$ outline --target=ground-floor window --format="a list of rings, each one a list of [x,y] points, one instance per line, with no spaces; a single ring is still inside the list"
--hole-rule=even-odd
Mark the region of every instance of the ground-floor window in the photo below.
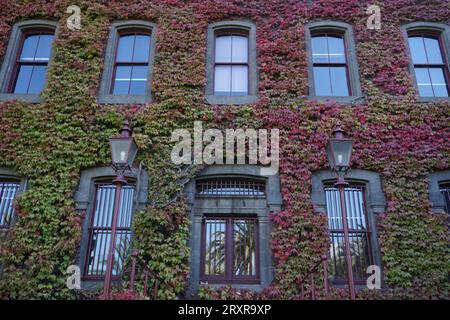
[[[259,279],[258,244],[258,222],[257,217],[240,216],[226,217],[220,217],[206,216],[203,221],[202,234],[202,257],[201,280],[205,281],[225,283],[257,283]]]
[[[350,253],[351,251],[353,275],[356,282],[363,281],[367,278],[366,272],[367,267],[373,263],[370,235],[370,229],[367,217],[367,213],[365,201],[365,189],[363,185],[351,185],[345,188],[345,202],[349,233]],[[326,186],[325,189],[327,215],[331,241],[330,251],[330,274],[336,283],[343,282],[347,279],[344,240],[343,222],[340,207],[340,197],[339,190],[332,186]]]
[[[13,201],[20,187],[20,183],[15,181],[0,180],[0,229],[8,229],[13,221],[14,219],[14,212]]]
[[[97,183],[95,190],[95,204],[91,218],[89,228],[89,239],[84,274],[86,278],[95,279],[104,279],[106,271],[109,247],[111,242],[112,220],[116,186],[110,183]],[[121,273],[123,264],[127,257],[131,246],[131,229],[133,206],[133,197],[135,189],[134,185],[127,185],[122,187],[120,196],[116,238],[115,242],[114,261],[112,275],[118,277]]]

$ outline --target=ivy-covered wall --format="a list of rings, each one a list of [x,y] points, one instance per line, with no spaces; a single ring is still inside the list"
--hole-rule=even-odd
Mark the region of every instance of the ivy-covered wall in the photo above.
[[[183,181],[202,168],[177,167],[170,162],[170,134],[174,128],[192,128],[194,119],[214,127],[280,128],[281,159],[280,172],[284,211],[272,216],[273,230],[271,243],[275,266],[274,283],[257,297],[294,298],[299,295],[298,280],[328,248],[325,216],[315,213],[311,203],[311,172],[327,167],[324,146],[338,120],[355,140],[353,167],[380,173],[388,204],[386,211],[379,219],[379,238],[386,286],[393,288],[384,297],[448,297],[448,231],[445,216],[432,213],[427,192],[427,176],[430,171],[449,169],[450,132],[449,127],[450,104],[446,102],[419,103],[408,68],[407,51],[400,25],[415,21],[429,21],[449,24],[450,8],[446,0],[344,0],[309,1],[291,0],[154,0],[150,1],[8,0],[0,3],[0,61],[4,56],[11,28],[16,21],[37,18],[53,19],[60,21],[43,104],[30,104],[14,101],[0,103],[0,166],[12,166],[19,174],[29,178],[29,188],[16,202],[19,220],[1,243],[0,260],[3,270],[0,280],[0,298],[78,298],[78,294],[66,288],[66,268],[75,261],[80,240],[81,218],[75,211],[73,196],[82,168],[109,165],[108,138],[117,132],[125,116],[129,117],[140,149],[138,157],[150,175],[148,208],[135,217],[135,245],[160,280],[159,298],[174,298],[183,294],[187,282],[189,251],[188,247],[189,225],[186,204],[180,194]],[[257,25],[257,60],[259,71],[259,102],[243,106],[214,106],[204,104],[206,33],[208,23],[232,19],[249,19]],[[154,102],[145,106],[100,105],[96,102],[109,26],[113,20],[140,19],[154,22],[158,25],[153,81]],[[341,106],[333,102],[321,103],[308,101],[308,71],[304,24],[321,19],[344,21],[353,25],[362,88],[367,100],[356,106]],[[66,7],[78,4],[82,14],[82,30],[72,31],[66,27]],[[366,9],[371,3],[381,6],[382,30],[368,30]],[[201,297],[255,297],[254,293],[241,293],[228,289],[221,292],[204,289]],[[383,297],[382,294],[364,293],[361,297]]]

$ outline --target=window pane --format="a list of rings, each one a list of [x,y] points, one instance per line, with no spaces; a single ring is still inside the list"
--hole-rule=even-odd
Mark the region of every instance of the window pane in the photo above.
[[[20,60],[29,61],[33,61],[35,56],[39,38],[39,35],[31,35],[26,37],[23,44],[22,51],[20,56]]]
[[[232,95],[246,95],[248,91],[248,67],[246,66],[232,66]]]
[[[335,96],[348,96],[349,94],[347,78],[346,72],[346,68],[344,67],[330,67],[330,72],[332,88],[332,95]]]
[[[147,83],[147,70],[148,70],[147,66],[135,66],[133,67],[132,68],[132,73],[130,89],[130,94],[145,94],[146,87]]]
[[[146,35],[136,35],[134,48],[134,52],[133,61],[136,62],[148,62],[149,58],[150,44],[150,36]]]
[[[328,36],[328,41],[329,55],[330,63],[345,63],[346,61],[345,55],[344,42],[342,37]]]
[[[28,88],[32,73],[33,67],[34,66],[26,65],[21,65],[19,68],[18,75],[13,93],[19,93],[19,94],[28,92]]]
[[[220,95],[229,95],[231,91],[231,66],[216,66],[215,69],[214,90],[215,94]]]
[[[231,62],[231,36],[218,36],[217,38],[216,36],[215,49],[215,62],[218,63]]]
[[[0,228],[7,228],[10,226],[14,216],[14,211],[13,202],[15,195],[19,188],[19,183],[9,182],[0,182]]]
[[[36,53],[35,60],[38,61],[48,61],[50,58],[51,53],[52,43],[54,36],[52,35],[40,35],[39,38],[39,42]]]
[[[419,92],[420,97],[433,97],[433,91],[431,85],[431,81],[428,72],[428,68],[415,68],[415,74]]]
[[[256,274],[256,265],[255,242],[255,220],[235,220],[233,225],[234,241],[234,275],[255,276]]]
[[[132,67],[126,66],[117,66],[116,69],[114,84],[113,90],[113,94],[128,94],[129,92],[129,88],[130,84]]]
[[[427,64],[426,52],[425,49],[423,39],[422,37],[409,37],[409,39],[408,40],[412,58],[414,64]]]
[[[314,36],[316,37],[312,37],[311,42],[312,47],[313,63],[329,63],[328,54],[327,37],[325,36]]]
[[[431,76],[431,82],[433,86],[433,90],[435,97],[446,97],[448,96],[447,85],[445,80],[444,73],[442,68],[429,68],[430,78]]]
[[[248,38],[244,36],[233,36],[232,39],[232,62],[237,63],[247,63],[248,61]]]
[[[47,66],[37,65],[35,65],[32,73],[31,80],[29,86],[28,93],[33,94],[37,94],[41,92],[43,90],[47,71]]]
[[[428,59],[428,63],[431,64],[441,64],[443,63],[442,58],[439,42],[437,39],[433,38],[429,38],[425,37],[424,39],[426,51]]]
[[[116,61],[127,62],[133,61],[132,60],[133,49],[135,36],[133,35],[127,35],[125,36],[120,36],[118,43],[117,54],[117,56]]]
[[[207,219],[205,222],[205,245],[206,243],[205,252],[205,275],[221,275],[225,274],[225,249],[226,251],[225,242],[225,236],[226,224],[224,220],[219,220]]]
[[[330,81],[330,77],[329,68],[327,67],[314,67],[313,69],[314,73],[315,95],[318,96],[332,96],[331,86]]]

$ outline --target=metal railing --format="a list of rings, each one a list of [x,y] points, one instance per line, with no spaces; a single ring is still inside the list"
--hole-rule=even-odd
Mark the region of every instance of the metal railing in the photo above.
[[[158,281],[157,279],[147,265],[142,259],[139,255],[138,251],[134,250],[131,255],[131,263],[128,268],[125,269],[123,273],[124,280],[129,273],[129,279],[127,279],[129,288],[129,290],[133,292],[133,294],[140,294],[136,290],[138,286],[142,288],[142,297],[146,298],[150,296],[153,300],[156,300],[158,295]],[[149,296],[149,289],[148,285],[150,280],[153,280],[153,285]]]
[[[322,265],[323,271],[323,295],[325,299],[330,299],[330,288],[328,276],[328,259],[327,255],[323,255],[320,261],[315,264],[312,268],[310,268],[306,275],[300,279],[300,300],[306,300],[307,298],[305,295],[305,285],[309,282],[309,299],[313,300],[319,297],[316,293],[315,274],[319,273],[319,269]]]

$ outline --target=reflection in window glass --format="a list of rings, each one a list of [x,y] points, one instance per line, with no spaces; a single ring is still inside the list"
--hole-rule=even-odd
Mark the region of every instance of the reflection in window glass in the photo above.
[[[346,62],[346,58],[344,40],[343,36],[329,35],[326,34],[313,36],[311,40],[313,67],[313,71],[315,90],[315,96],[350,96],[347,73],[348,67]]]
[[[146,93],[148,76],[148,65],[151,39],[151,35],[141,34],[127,34],[119,37],[117,48],[116,61],[114,69],[114,77],[112,87],[112,94],[133,95],[142,95]]]
[[[366,270],[368,266],[372,264],[372,256],[370,246],[369,230],[367,222],[367,215],[364,200],[364,188],[359,186],[350,186],[345,189],[345,201],[347,218],[349,231],[350,249],[352,259],[353,275],[356,280],[362,280],[366,279]],[[340,200],[339,189],[332,187],[326,187],[325,190],[328,221],[328,226],[330,231],[331,243],[329,254],[330,254],[330,274],[336,280],[343,280],[347,278],[345,257],[344,238],[342,218],[340,207]]]
[[[87,252],[87,260],[85,272],[85,276],[98,277],[105,277],[106,269],[109,248],[111,241],[112,218],[114,207],[115,186],[111,184],[101,184],[97,186],[95,209],[91,219],[89,239],[89,249]],[[128,256],[131,245],[131,229],[133,204],[134,186],[128,185],[123,187],[120,195],[119,212],[115,245],[113,271],[114,276],[120,275],[122,270],[123,264]]]
[[[204,219],[203,230],[203,254],[204,262],[202,276],[205,280],[220,280],[224,282],[232,282],[235,280],[257,280],[257,275],[257,219],[252,217],[208,217]]]
[[[47,67],[50,59],[53,39],[55,38],[53,34],[32,34],[28,35],[24,38],[23,43],[17,63],[15,78],[15,82],[12,91],[13,93],[22,94],[38,94],[43,90],[47,73]]]
[[[15,196],[18,191],[20,186],[18,182],[0,181],[0,230],[4,229],[8,229],[13,221],[14,217],[14,208],[13,203]]]
[[[214,79],[214,93],[217,95],[225,95],[229,96],[240,95],[248,95],[248,37],[246,36],[230,34],[231,35],[220,35],[215,37],[215,56]]]
[[[408,37],[408,42],[411,54],[412,61],[414,65],[414,70],[418,89],[420,97],[448,97],[449,95],[448,81],[446,77],[447,68],[443,54],[441,50],[439,38],[431,36],[419,35],[413,35]]]

